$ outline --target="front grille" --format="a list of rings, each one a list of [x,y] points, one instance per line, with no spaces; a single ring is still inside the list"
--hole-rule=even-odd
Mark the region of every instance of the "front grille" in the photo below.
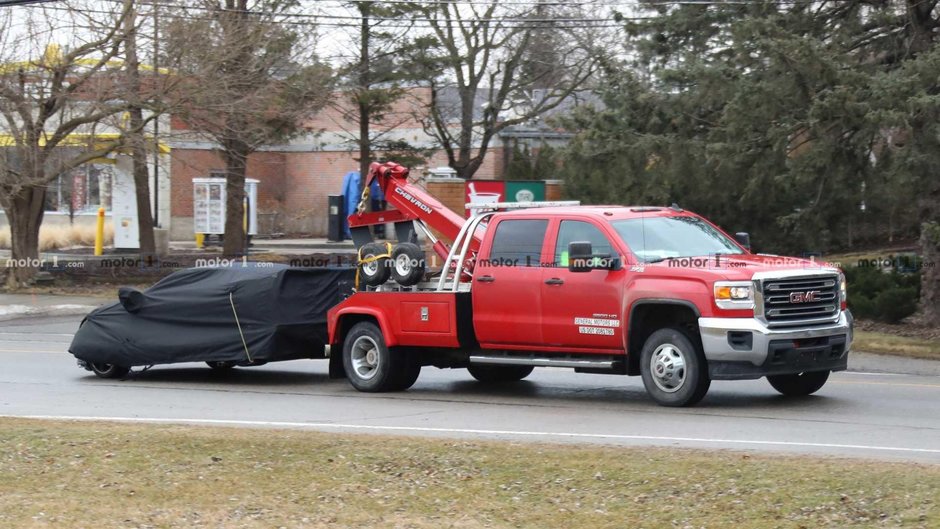
[[[839,315],[840,303],[837,276],[812,276],[781,279],[764,279],[762,288],[764,311],[764,316],[768,323],[782,325],[830,321]]]

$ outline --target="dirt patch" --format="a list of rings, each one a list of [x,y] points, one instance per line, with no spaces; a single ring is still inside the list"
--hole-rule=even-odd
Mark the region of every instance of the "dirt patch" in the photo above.
[[[891,324],[879,322],[871,320],[856,320],[855,323],[857,330],[886,334],[897,336],[940,342],[940,327],[928,324],[924,319],[922,315],[918,313],[907,318],[898,324]]]

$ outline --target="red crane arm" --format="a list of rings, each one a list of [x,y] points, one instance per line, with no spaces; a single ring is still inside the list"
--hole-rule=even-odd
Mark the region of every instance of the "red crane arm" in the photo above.
[[[355,212],[347,216],[350,228],[411,220],[421,220],[429,227],[440,233],[443,237],[453,242],[466,220],[424,190],[407,180],[409,169],[394,162],[379,163],[373,162],[364,183],[364,189],[368,189],[373,180],[377,180],[387,202],[395,206],[396,210],[373,212]],[[471,250],[479,249],[480,239],[475,233]]]

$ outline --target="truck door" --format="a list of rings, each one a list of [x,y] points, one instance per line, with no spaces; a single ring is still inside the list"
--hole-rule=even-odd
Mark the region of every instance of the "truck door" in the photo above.
[[[574,241],[591,241],[594,254],[608,254],[616,257],[621,253],[600,228],[589,221],[569,219],[559,221],[556,237],[552,245],[553,257],[549,265],[542,268],[542,327],[544,345],[554,348],[603,350],[607,352],[623,350],[623,293],[625,282],[625,269],[614,271],[603,269],[575,273],[568,270],[568,244]]]
[[[495,226],[487,229],[495,229],[489,248],[481,248],[481,255],[475,266],[472,293],[474,328],[478,340],[482,346],[538,346],[541,342],[541,259],[548,223],[548,219],[510,219],[498,219]]]

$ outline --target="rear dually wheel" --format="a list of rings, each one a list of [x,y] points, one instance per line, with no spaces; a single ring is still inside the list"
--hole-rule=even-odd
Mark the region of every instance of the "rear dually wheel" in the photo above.
[[[354,325],[345,337],[343,349],[343,360],[347,378],[356,390],[367,392],[383,392],[404,390],[414,384],[420,372],[420,366],[403,350],[389,348],[386,344],[380,328],[372,322],[361,322]]]

